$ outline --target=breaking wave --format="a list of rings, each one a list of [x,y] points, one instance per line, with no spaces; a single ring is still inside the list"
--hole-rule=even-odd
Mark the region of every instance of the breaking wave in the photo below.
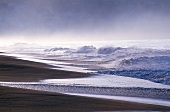
[[[144,79],[159,83],[170,85],[170,51],[168,50],[163,50],[145,49],[138,49],[132,48],[134,49],[126,49],[126,51],[122,52],[117,52],[115,58],[116,59],[115,63],[111,62],[110,69],[100,70],[99,69],[98,73],[123,76],[138,78]],[[128,51],[129,50],[131,51]]]
[[[78,48],[76,52],[77,53],[94,53],[96,51],[96,47],[92,46],[83,46],[79,48]]]
[[[97,46],[93,45],[84,45],[77,47],[58,47],[54,46],[50,48],[41,49],[41,51],[38,49],[34,49],[30,48],[29,52],[30,54],[30,51],[34,52],[34,56],[35,55],[39,53],[44,55],[42,56],[46,56],[45,58],[60,60],[65,60],[70,63],[71,66],[76,66],[81,67],[85,69],[91,70],[95,70],[98,73],[103,73],[113,75],[111,74],[117,75],[133,77],[145,79],[161,83],[168,84],[170,85],[170,52],[170,48],[169,44],[170,40],[160,40],[158,41],[132,41],[113,43],[112,45],[107,43],[102,46],[101,45]],[[19,49],[17,52],[15,48],[16,53],[17,53],[23,52],[24,51]],[[25,54],[27,49],[24,50]],[[52,57],[48,56],[52,54]],[[13,53],[11,49],[9,50]],[[43,57],[40,58],[43,59]]]
[[[98,49],[98,54],[110,54],[116,51],[123,49],[124,48],[118,47],[102,47]]]
[[[127,59],[120,61],[122,62],[118,65],[122,68],[120,69],[133,70],[137,70],[141,69],[150,70],[170,70],[170,57],[168,56],[156,56],[154,57],[146,57],[132,58],[125,60]]]

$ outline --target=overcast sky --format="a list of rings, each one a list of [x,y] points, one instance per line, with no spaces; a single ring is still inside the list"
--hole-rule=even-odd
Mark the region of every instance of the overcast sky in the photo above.
[[[64,41],[62,42],[75,41],[107,41],[136,39],[170,39],[170,0],[0,0],[0,39],[1,43],[10,42],[22,42],[20,41],[29,42],[44,42],[57,42]]]

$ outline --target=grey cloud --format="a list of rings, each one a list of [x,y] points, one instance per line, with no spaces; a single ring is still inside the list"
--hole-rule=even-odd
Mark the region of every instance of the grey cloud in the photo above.
[[[147,24],[153,20],[147,17],[154,17],[161,16],[161,18],[156,19],[152,26],[162,25],[161,27],[169,28],[170,24],[167,20],[169,16],[170,6],[170,0],[0,0],[0,31],[1,35],[12,34],[45,34],[58,33],[67,31],[71,31],[76,33],[80,32],[91,33],[97,33],[110,31],[117,32],[120,30],[127,31],[131,25],[135,29],[140,26],[137,21],[141,22],[143,24],[147,23]],[[166,21],[162,20],[165,19]]]

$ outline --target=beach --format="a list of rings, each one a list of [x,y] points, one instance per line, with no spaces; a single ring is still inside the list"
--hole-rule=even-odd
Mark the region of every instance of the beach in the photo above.
[[[0,86],[0,111],[11,112],[35,112],[39,111],[43,112],[60,111],[108,111],[135,110],[170,110],[170,107],[147,104],[137,103],[132,102],[115,100],[100,98],[95,98],[79,96],[69,95],[54,92],[40,91],[16,88],[6,87]],[[52,67],[49,65],[28,61],[12,58],[14,57],[4,56],[0,56],[0,81],[3,82],[35,82],[46,79],[55,79],[74,78],[78,78],[91,76],[92,74],[81,73],[54,69],[49,69]]]
[[[32,82],[41,80],[46,79],[56,79],[69,78],[86,77],[91,76],[91,74],[82,73],[76,72],[66,71],[60,70],[56,70],[50,69],[52,66],[45,64],[29,61],[17,59],[13,58],[15,57],[5,56],[0,56],[0,81],[13,82]]]

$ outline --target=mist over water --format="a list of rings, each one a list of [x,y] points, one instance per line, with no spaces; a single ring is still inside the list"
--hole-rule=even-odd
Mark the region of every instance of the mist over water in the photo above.
[[[0,0],[0,55],[13,57],[22,60],[24,64],[28,61],[36,62],[50,65],[51,69],[78,72],[93,74],[93,77],[62,79],[51,79],[41,80],[38,82],[0,82],[0,86],[4,86],[54,92],[66,94],[101,98],[128,101],[166,106],[170,106],[170,90],[170,30],[170,0]],[[2,61],[2,70],[8,70],[5,65],[10,66],[18,66],[18,62],[11,62]],[[39,67],[39,64],[34,66],[30,65],[29,67]],[[21,65],[21,69],[25,68],[28,66]]]
[[[115,40],[152,39],[169,39],[170,19],[169,11],[170,11],[170,0],[47,0],[0,0],[0,19],[1,23],[0,28],[0,35],[1,43],[27,42],[38,43],[52,43],[72,41],[111,41]]]
[[[77,63],[71,63],[75,66],[79,66],[98,71],[101,69],[103,73],[118,74],[116,75],[135,74],[133,76],[150,80],[166,84],[170,84],[169,79],[169,64],[170,57],[169,53],[170,47],[169,45],[170,35],[169,31],[170,27],[170,17],[169,13],[170,9],[170,0],[47,0],[0,0],[0,46],[9,44],[17,43],[8,47],[1,47],[0,51],[4,51],[8,53],[29,54],[37,55],[42,54],[47,56],[51,56],[56,59],[56,55],[61,59],[72,60],[76,60]],[[153,74],[162,75],[161,79],[152,78]],[[143,74],[147,76],[148,72],[151,73],[149,77],[142,77]],[[83,63],[82,65],[76,64],[79,62]],[[135,76],[137,72],[140,75]],[[26,44],[28,43],[36,43],[34,44]],[[23,42],[25,43],[18,43],[19,42]]]
[[[3,51],[7,53],[11,56],[20,57],[19,59],[24,59],[31,61],[41,62],[56,66],[61,67],[60,69],[64,70],[84,72],[94,72],[98,74],[117,75],[131,77],[140,78],[164,84],[170,85],[170,70],[169,72],[170,66],[170,48],[169,44],[170,40],[154,40],[150,41],[146,40],[136,41],[138,40],[126,41],[102,42],[96,42],[88,43],[80,44],[82,43],[76,44],[56,44],[49,46],[45,46],[34,44],[19,43],[8,47],[2,47]],[[57,65],[58,61],[62,61],[62,64],[58,64]],[[23,55],[17,55],[21,53]]]

